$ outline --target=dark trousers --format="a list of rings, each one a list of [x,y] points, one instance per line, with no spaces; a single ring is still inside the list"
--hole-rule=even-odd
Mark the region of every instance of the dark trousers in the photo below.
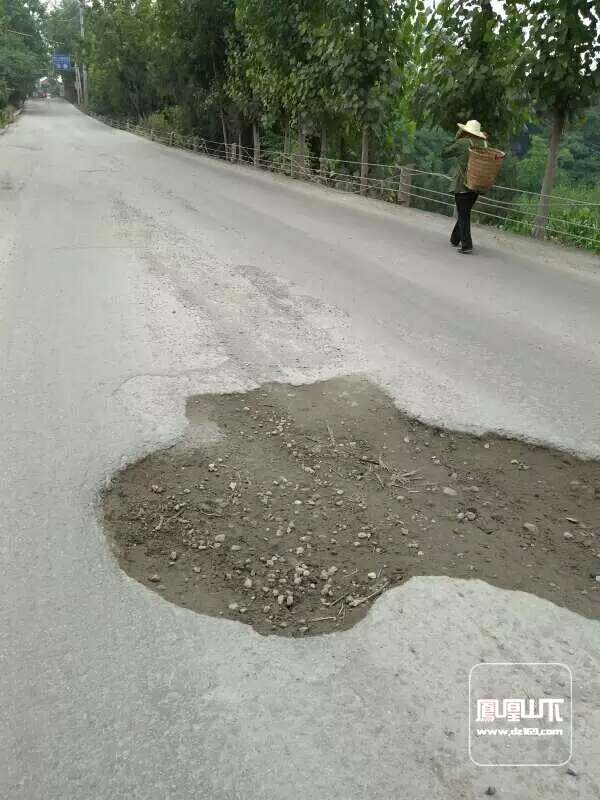
[[[465,249],[472,249],[473,245],[471,235],[471,227],[470,223],[471,211],[478,197],[478,193],[474,191],[467,191],[465,192],[455,193],[455,199],[458,215],[458,219],[451,235],[451,243],[456,246],[460,244]]]

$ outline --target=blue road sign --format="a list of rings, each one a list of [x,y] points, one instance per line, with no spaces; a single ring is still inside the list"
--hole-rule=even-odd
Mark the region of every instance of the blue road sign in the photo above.
[[[54,67],[58,70],[71,70],[70,56],[66,54],[60,54],[56,53],[52,55],[52,60]]]

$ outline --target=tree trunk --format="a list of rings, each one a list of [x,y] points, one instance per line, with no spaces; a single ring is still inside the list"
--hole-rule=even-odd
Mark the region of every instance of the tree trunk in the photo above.
[[[253,124],[253,134],[254,156],[254,166],[257,167],[260,165],[260,131],[258,123],[255,121]]]
[[[327,128],[324,123],[321,128],[320,158],[320,166],[321,178],[324,179],[326,175],[327,159]]]
[[[284,153],[289,154],[290,150],[290,145],[289,126],[289,122],[286,121],[284,125]]]
[[[533,233],[537,238],[544,238],[548,221],[551,201],[549,196],[552,192],[554,186],[558,157],[559,147],[565,123],[565,118],[564,114],[556,114],[552,128],[546,167],[541,192],[541,194],[534,226]]]
[[[299,170],[299,177],[303,177],[303,173],[306,167],[305,158],[306,145],[305,136],[305,131],[303,126],[301,124],[298,136],[298,151],[297,158]]]
[[[225,159],[228,160],[228,145],[227,132],[227,128],[223,111],[221,108],[220,115],[222,126],[223,139],[225,154]]]
[[[75,63],[75,86],[77,97],[77,105],[81,107],[81,84],[80,71],[79,66]]]
[[[290,128],[289,121],[286,120],[284,128],[284,155],[285,153],[284,165],[287,165],[289,168],[289,172],[290,176],[293,176],[293,161],[291,157],[291,143]]]
[[[84,109],[87,109],[88,103],[88,84],[87,69],[84,63],[82,66],[82,75],[83,79],[82,90],[82,104]]]
[[[368,183],[368,169],[369,147],[369,133],[368,126],[365,125],[363,129],[362,136],[361,172],[360,192],[363,196],[367,193]]]

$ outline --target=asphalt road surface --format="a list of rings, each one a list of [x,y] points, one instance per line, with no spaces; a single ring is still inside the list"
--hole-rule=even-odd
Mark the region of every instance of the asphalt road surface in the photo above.
[[[429,421],[476,430],[501,430],[589,455],[600,454],[600,272],[591,255],[477,230],[478,257],[461,258],[448,246],[448,220],[338,194],[166,148],[105,127],[60,101],[31,101],[25,114],[0,139],[0,524],[2,531],[0,562],[0,796],[14,800],[234,800],[351,800],[480,798],[493,785],[499,798],[598,798],[600,625],[527,594],[504,592],[481,582],[422,577],[383,595],[359,625],[342,634],[299,641],[260,636],[247,626],[195,614],[168,604],[120,571],[97,521],[96,498],[103,481],[119,466],[183,434],[185,396],[195,392],[245,389],[273,379],[298,383],[338,375],[364,372],[392,393],[399,406]],[[575,733],[572,767],[488,768],[472,764],[468,754],[468,675],[480,661],[547,661],[568,663],[574,677]]]

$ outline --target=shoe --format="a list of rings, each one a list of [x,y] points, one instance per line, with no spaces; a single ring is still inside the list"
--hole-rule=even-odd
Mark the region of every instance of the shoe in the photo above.
[[[450,240],[450,244],[454,247],[456,248],[460,246],[458,245],[461,243],[455,243]]]
[[[457,251],[458,253],[463,254],[472,254],[473,250],[473,248],[468,248],[460,247]]]

